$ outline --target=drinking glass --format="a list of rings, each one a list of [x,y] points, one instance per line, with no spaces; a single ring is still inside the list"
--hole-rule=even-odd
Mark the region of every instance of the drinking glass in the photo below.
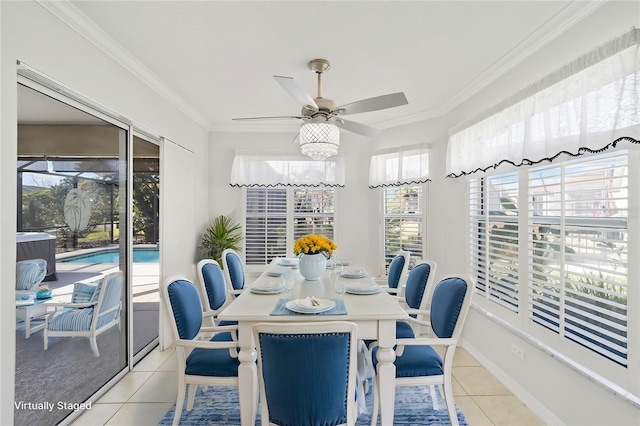
[[[330,273],[332,284],[333,284],[335,293],[340,296],[341,295],[345,293],[346,288],[344,280],[341,278],[340,273],[338,270],[332,270]]]
[[[294,283],[294,270],[290,270],[284,274],[284,286],[285,290],[289,292],[293,289]]]

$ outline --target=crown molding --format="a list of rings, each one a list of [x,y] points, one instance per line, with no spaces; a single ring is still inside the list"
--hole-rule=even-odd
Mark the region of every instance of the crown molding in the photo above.
[[[139,61],[77,8],[67,0],[48,1],[44,0],[36,0],[42,7],[79,34],[106,54],[161,96],[185,114],[196,123],[208,130],[212,127],[211,122]]]

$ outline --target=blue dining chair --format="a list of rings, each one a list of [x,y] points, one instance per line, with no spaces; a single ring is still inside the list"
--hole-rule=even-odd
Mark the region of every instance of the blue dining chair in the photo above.
[[[357,327],[355,323],[341,321],[290,323],[259,323],[252,328],[258,354],[257,364],[260,387],[262,425],[300,425],[311,426],[348,424],[354,426],[356,419],[355,392]]]
[[[227,249],[223,251],[221,258],[225,275],[225,280],[227,284],[228,293],[230,298],[233,299],[243,291],[245,283],[245,276],[242,261],[238,253],[232,249]]]
[[[197,263],[196,267],[198,278],[199,287],[203,309],[203,317],[209,319],[211,326],[237,325],[236,321],[221,321],[217,320],[217,316],[226,305],[227,299],[227,287],[223,273],[219,265],[215,260],[209,259],[203,259]]]
[[[430,317],[429,323],[434,337],[422,338],[404,338],[396,340],[396,358],[394,362],[396,369],[395,386],[441,385],[443,390],[451,425],[458,426],[458,422],[452,390],[452,367],[455,350],[462,331],[469,307],[473,290],[473,282],[469,277],[452,275],[444,278],[435,286],[431,302]],[[378,382],[374,376],[374,399],[371,425],[376,425],[379,406],[380,391]],[[434,350],[433,346],[444,346],[444,359]],[[377,370],[377,355],[378,346],[373,348],[373,363]]]
[[[387,285],[384,289],[390,294],[402,297],[404,294],[404,287],[407,279],[409,263],[410,263],[410,252],[402,250],[400,250],[396,256],[390,262],[387,273]]]
[[[207,327],[202,326],[203,319],[201,297],[195,285],[185,277],[170,277],[163,282],[162,289],[162,297],[171,320],[171,326],[174,334],[178,368],[178,388],[175,412],[173,422],[174,426],[179,424],[188,384],[188,391],[187,410],[192,411],[197,386],[238,386],[238,375],[237,342],[233,341],[230,331],[237,331],[237,326]],[[200,340],[201,335],[210,333],[215,333],[211,340]]]

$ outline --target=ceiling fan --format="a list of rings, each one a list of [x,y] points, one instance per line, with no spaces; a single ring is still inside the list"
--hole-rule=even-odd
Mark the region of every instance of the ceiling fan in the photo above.
[[[333,100],[321,97],[321,83],[322,73],[330,69],[330,62],[325,59],[314,59],[309,62],[308,67],[317,74],[317,97],[313,98],[298,85],[293,78],[282,76],[273,75],[277,83],[302,106],[301,115],[261,117],[234,118],[233,120],[295,119],[302,120],[306,122],[329,122],[340,128],[351,132],[369,137],[377,136],[379,129],[341,118],[345,115],[355,114],[385,109],[403,105],[408,103],[404,93],[400,92],[365,99],[339,106]]]

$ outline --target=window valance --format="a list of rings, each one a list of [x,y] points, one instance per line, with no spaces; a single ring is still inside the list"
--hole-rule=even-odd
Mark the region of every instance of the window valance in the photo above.
[[[528,165],[551,160],[562,154],[575,156],[588,152],[598,152],[614,146],[622,140],[640,144],[640,31],[634,28],[629,32],[574,61],[555,73],[526,89],[484,114],[485,117],[452,130],[447,149],[447,177],[456,177],[496,167],[501,164]]]
[[[370,163],[369,180],[369,187],[373,188],[389,186],[396,186],[422,183],[430,181],[429,176],[429,158],[428,149],[422,146],[405,147],[387,151],[380,151],[372,155]]]
[[[288,186],[315,187],[344,187],[344,163],[341,157],[318,161],[292,153],[261,153],[236,152],[232,167],[230,183],[231,186],[265,187]]]

